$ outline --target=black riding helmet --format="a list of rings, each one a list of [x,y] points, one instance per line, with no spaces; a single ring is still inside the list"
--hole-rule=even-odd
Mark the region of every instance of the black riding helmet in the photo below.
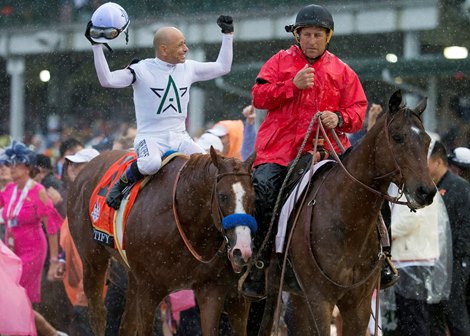
[[[293,33],[298,42],[298,37],[297,30],[300,28],[310,26],[316,26],[325,28],[329,30],[327,42],[329,42],[331,38],[332,34],[334,30],[334,23],[333,18],[330,12],[324,7],[320,5],[311,4],[311,5],[306,6],[299,11],[296,17],[295,25],[289,25],[285,26],[285,31]]]

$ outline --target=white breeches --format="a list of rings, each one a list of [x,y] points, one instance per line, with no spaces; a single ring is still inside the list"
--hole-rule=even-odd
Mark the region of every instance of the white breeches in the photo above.
[[[170,132],[167,134],[156,137],[151,137],[137,136],[134,142],[134,147],[137,154],[137,165],[141,174],[146,175],[153,175],[160,169],[162,161],[162,155],[171,149],[189,155],[196,153],[206,153],[203,148],[193,141],[193,140],[186,131],[182,132]]]

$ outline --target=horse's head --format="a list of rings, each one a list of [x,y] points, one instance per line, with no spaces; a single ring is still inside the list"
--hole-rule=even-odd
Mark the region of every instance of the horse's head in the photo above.
[[[215,150],[211,147],[210,154],[213,165],[217,168],[218,172],[213,192],[212,211],[217,212],[221,221],[223,233],[228,243],[228,256],[233,269],[236,273],[240,273],[243,267],[249,263],[252,254],[251,243],[251,236],[257,229],[256,222],[253,216],[255,195],[251,178],[251,167],[254,160],[248,160],[243,163],[236,159],[230,158],[225,158],[216,154]]]
[[[389,112],[383,116],[385,142],[381,145],[390,149],[381,150],[381,158],[377,158],[383,162],[383,167],[391,164],[395,166],[395,173],[392,181],[400,187],[401,187],[408,201],[408,206],[412,209],[416,209],[431,204],[436,191],[436,188],[429,174],[427,159],[427,153],[430,142],[430,136],[426,133],[422,123],[421,116],[425,109],[427,100],[426,98],[422,99],[418,105],[413,109],[401,105],[402,99],[401,91],[399,90],[392,95],[389,102]]]

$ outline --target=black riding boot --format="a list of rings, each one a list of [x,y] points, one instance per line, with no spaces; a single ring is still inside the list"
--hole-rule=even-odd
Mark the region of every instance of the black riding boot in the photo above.
[[[257,263],[259,265],[253,264],[251,269],[247,277],[243,283],[242,288],[242,294],[252,300],[261,300],[266,298],[266,276],[265,271],[269,264],[269,258],[271,257],[266,254],[268,253],[263,253],[263,255]],[[267,250],[272,251],[268,247]]]
[[[272,218],[275,205],[279,192],[287,172],[287,167],[282,166],[275,164],[264,164],[257,167],[253,174],[253,185],[256,194],[255,209],[255,216],[258,226],[258,230],[254,238],[255,255],[260,248],[269,230],[269,226]],[[274,230],[268,238],[267,243],[258,260],[258,267],[253,263],[249,274],[242,285],[242,291],[244,295],[254,300],[260,300],[266,297],[265,288],[266,284],[265,277],[265,271],[269,263],[271,257],[276,224]]]
[[[106,201],[107,205],[117,210],[120,206],[122,200],[124,196],[130,189],[132,185],[144,177],[138,169],[136,160],[126,169],[126,170],[119,179],[112,187],[107,196]]]
[[[269,263],[266,258],[265,260],[259,260],[257,263],[261,265],[252,265],[250,272],[247,277],[243,283],[242,288],[242,292],[244,296],[253,301],[262,300],[266,297],[266,269]],[[263,257],[259,259],[264,259]]]
[[[397,270],[394,266],[392,261],[391,260],[391,255],[389,251],[384,250],[385,255],[386,255],[381,271],[381,275],[380,288],[382,289],[386,289],[396,284],[400,277]]]

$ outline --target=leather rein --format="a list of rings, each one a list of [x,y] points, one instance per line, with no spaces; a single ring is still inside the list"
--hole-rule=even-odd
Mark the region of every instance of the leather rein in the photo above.
[[[195,259],[202,263],[206,264],[210,263],[223,254],[227,246],[229,247],[229,240],[221,223],[221,222],[224,217],[221,207],[216,195],[217,189],[217,185],[223,177],[230,176],[248,176],[251,178],[251,173],[240,173],[236,172],[216,174],[211,194],[211,217],[214,225],[222,234],[224,239],[217,251],[210,259],[204,259],[195,249],[184,231],[180,221],[177,209],[176,196],[177,186],[182,173],[189,160],[187,160],[180,168],[177,173],[173,187],[173,212],[176,225],[182,239],[185,245]],[[212,211],[215,207],[218,211]]]
[[[359,180],[351,174],[343,164],[338,155],[334,150],[330,151],[336,161],[341,167],[345,171],[346,175],[366,189],[386,200],[392,203],[406,205],[411,209],[409,201],[399,201],[403,193],[404,180],[401,168],[400,168],[393,152],[390,140],[389,131],[389,126],[392,122],[393,118],[388,122],[388,113],[385,116],[384,131],[387,142],[388,148],[392,156],[395,168],[394,170],[381,176],[373,178],[377,180],[399,173],[400,179],[399,193],[395,198],[389,195],[373,188]],[[327,135],[323,125],[320,120],[319,125],[322,133],[324,137],[330,148],[334,148],[330,140]],[[337,142],[340,143],[338,139],[334,130],[331,130],[334,135]]]

